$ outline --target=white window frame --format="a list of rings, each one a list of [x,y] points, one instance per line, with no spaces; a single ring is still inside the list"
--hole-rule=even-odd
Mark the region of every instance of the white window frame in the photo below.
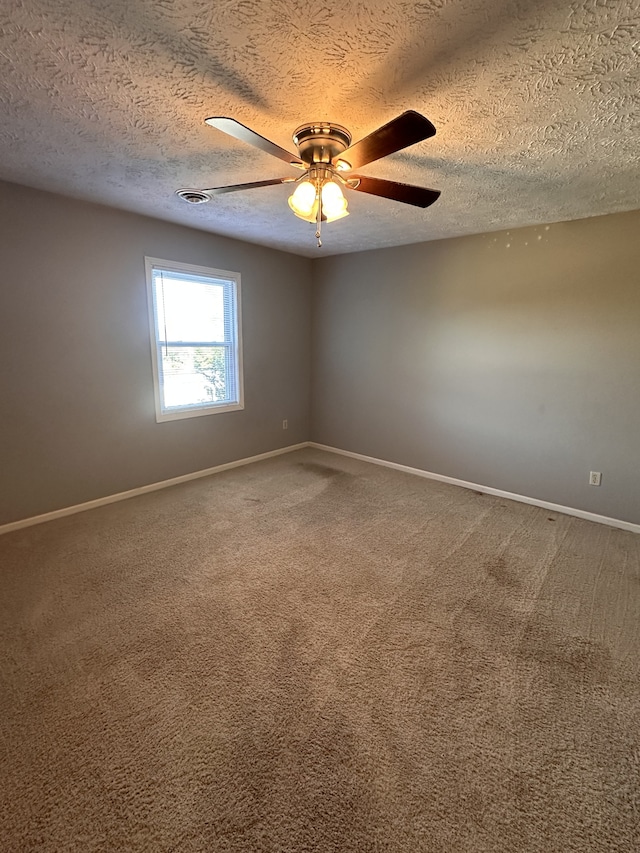
[[[241,277],[239,273],[150,257],[145,257],[145,263],[152,363],[156,418],[157,423],[240,410],[244,409],[242,348],[241,293]],[[163,409],[161,386],[162,369],[159,355],[160,349],[165,343],[160,337],[157,320],[158,315],[153,284],[153,270],[159,270],[191,274],[208,278],[221,279],[234,282],[236,324],[233,356],[235,360],[237,381],[237,402],[227,403],[221,402],[201,403],[178,408]]]

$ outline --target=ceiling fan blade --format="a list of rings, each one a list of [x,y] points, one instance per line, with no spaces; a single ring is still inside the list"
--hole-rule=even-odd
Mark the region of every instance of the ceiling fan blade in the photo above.
[[[417,112],[411,110],[403,113],[385,125],[379,128],[335,157],[334,162],[341,160],[349,163],[352,169],[356,169],[381,158],[435,135],[436,129],[430,121]]]
[[[251,145],[290,164],[297,165],[302,165],[302,162],[298,156],[287,151],[234,119],[226,117],[212,117],[205,119],[205,123],[241,141]]]
[[[360,183],[351,189],[379,196],[403,203],[410,204],[424,209],[434,203],[440,195],[440,191],[371,177],[350,175],[349,180],[357,178]]]
[[[295,179],[287,178],[280,178],[276,179],[272,179],[227,186],[209,188],[199,191],[211,195],[216,195],[243,190],[247,190],[260,187],[276,185],[291,182]]]

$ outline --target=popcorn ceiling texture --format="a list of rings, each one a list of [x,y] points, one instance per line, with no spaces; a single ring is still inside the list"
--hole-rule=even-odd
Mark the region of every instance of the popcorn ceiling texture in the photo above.
[[[285,203],[291,188],[281,185],[217,197],[208,205],[188,207],[172,194],[180,187],[205,187],[299,174],[274,158],[231,139],[202,123],[208,115],[230,115],[292,151],[291,132],[303,122],[322,119],[346,125],[357,140],[406,109],[418,109],[435,123],[438,136],[362,169],[365,174],[441,189],[441,200],[425,211],[363,194],[349,193],[351,216],[325,228],[323,255],[609,213],[640,207],[638,123],[640,79],[640,0],[562,2],[547,0],[436,0],[390,3],[378,0],[336,6],[302,0],[106,0],[92,4],[77,0],[18,0],[0,10],[0,178],[133,211],[302,254],[317,256],[312,226],[295,219]]]

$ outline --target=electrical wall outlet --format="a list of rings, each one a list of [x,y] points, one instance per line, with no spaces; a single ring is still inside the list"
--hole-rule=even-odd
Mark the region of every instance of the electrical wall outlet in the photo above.
[[[595,486],[601,486],[601,472],[591,471],[589,477],[589,484]]]
[[[282,428],[283,430],[287,430],[288,428],[288,420],[286,419],[285,418],[282,422]]]

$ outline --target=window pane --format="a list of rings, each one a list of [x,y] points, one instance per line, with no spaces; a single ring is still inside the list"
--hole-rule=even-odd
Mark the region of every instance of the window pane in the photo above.
[[[228,347],[168,347],[160,346],[159,351],[159,360],[161,364],[163,400],[164,408],[170,408],[226,402],[234,397],[233,381],[229,382],[228,369]]]
[[[243,408],[239,318],[240,304],[240,274],[146,258],[155,388],[156,418],[158,422]]]
[[[159,339],[168,341],[219,342],[225,341],[225,325],[224,292],[229,283],[212,280],[208,281],[199,277],[167,271],[154,270],[154,283],[157,312]]]

